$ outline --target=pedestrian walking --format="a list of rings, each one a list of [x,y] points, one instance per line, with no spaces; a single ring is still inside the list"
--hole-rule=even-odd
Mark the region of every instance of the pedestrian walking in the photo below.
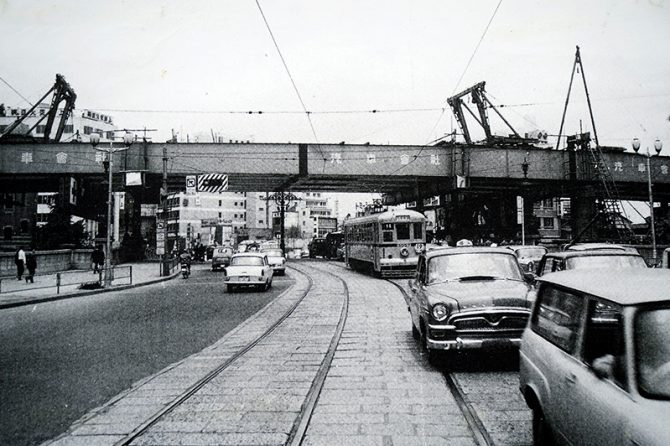
[[[26,267],[28,270],[28,274],[25,279],[27,284],[30,280],[30,283],[34,283],[34,277],[37,266],[36,255],[34,249],[31,249],[29,253],[26,254]]]
[[[101,247],[97,246],[92,253],[91,259],[93,266],[93,273],[100,273],[105,259],[105,255]]]
[[[24,251],[22,247],[19,247],[16,252],[15,255],[15,262],[17,269],[17,278],[18,280],[22,280],[22,276],[23,276],[26,259],[26,256]]]

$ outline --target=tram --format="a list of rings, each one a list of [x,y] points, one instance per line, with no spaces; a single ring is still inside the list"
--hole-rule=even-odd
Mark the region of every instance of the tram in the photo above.
[[[419,253],[423,251],[426,241],[426,218],[421,213],[409,210],[400,209],[387,211],[380,213],[351,219],[344,221],[345,262],[353,269],[364,271],[385,277],[408,277],[412,275],[416,268]]]

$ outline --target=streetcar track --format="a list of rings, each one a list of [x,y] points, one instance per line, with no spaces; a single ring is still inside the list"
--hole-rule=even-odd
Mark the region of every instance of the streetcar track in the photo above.
[[[127,446],[147,432],[153,426],[180,406],[228,368],[272,333],[294,312],[312,290],[314,285],[312,277],[308,274],[292,266],[291,268],[304,276],[308,279],[309,286],[289,309],[276,321],[259,336],[234,354],[190,387],[175,399],[120,440],[114,443],[115,446]],[[337,348],[347,319],[349,304],[349,292],[346,282],[336,275],[326,271],[321,271],[329,274],[342,282],[344,289],[344,299],[337,327],[329,345],[328,350],[311,385],[291,430],[286,444],[292,446],[299,446],[303,440]]]
[[[445,379],[445,383],[466,421],[473,434],[475,442],[480,446],[492,446],[495,444],[478,415],[475,409],[467,400],[458,380],[454,374],[443,368],[440,371]],[[409,297],[406,290],[399,284],[390,279],[383,279],[398,288],[401,292],[407,304],[409,304]]]

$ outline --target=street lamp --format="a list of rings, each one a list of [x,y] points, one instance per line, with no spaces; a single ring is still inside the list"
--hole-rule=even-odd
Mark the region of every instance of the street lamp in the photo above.
[[[117,152],[127,150],[135,139],[131,133],[126,132],[123,138],[124,148],[114,148],[112,140],[108,148],[101,148],[97,147],[100,142],[100,135],[97,133],[91,133],[89,140],[94,149],[106,153],[106,160],[109,164],[108,173],[108,190],[107,213],[106,244],[106,252],[104,268],[104,283],[106,288],[111,285],[112,276],[110,271],[111,265],[111,229],[112,197],[113,193],[112,184],[112,176],[113,154]]]
[[[650,222],[652,238],[652,262],[655,267],[657,262],[656,244],[655,225],[653,204],[652,185],[650,162],[651,155],[647,146],[646,153],[641,155],[646,157],[646,165],[648,185],[649,204],[650,212]],[[632,147],[636,154],[638,153],[641,145],[639,138],[634,138],[631,143]],[[662,142],[657,138],[654,143],[654,148],[658,157],[662,149]]]

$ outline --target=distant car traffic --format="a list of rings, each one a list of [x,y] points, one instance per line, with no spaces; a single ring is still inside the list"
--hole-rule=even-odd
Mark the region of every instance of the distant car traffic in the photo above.
[[[261,253],[266,255],[268,259],[269,264],[273,269],[273,273],[279,275],[285,275],[285,270],[286,258],[281,249],[277,248],[270,248],[266,249],[262,249]]]
[[[539,279],[538,292],[529,325],[523,335],[520,353],[520,389],[533,415],[534,445],[564,444],[600,446],[621,445],[670,445],[670,326],[670,271],[657,269],[566,271],[546,275]]]
[[[615,249],[610,249],[606,250],[570,250],[545,254],[539,263],[536,272],[537,276],[542,276],[548,273],[565,270],[580,269],[611,269],[634,268],[647,268],[644,258],[639,254],[635,252],[626,251]]]
[[[546,247],[538,245],[511,245],[505,247],[514,251],[518,259],[520,265],[524,271],[535,273],[536,267],[543,255],[547,253],[548,251]]]
[[[212,271],[220,270],[226,267],[230,264],[230,260],[234,252],[233,248],[228,246],[224,246],[222,247],[216,247],[213,249],[212,256],[211,265]]]
[[[272,286],[273,270],[269,263],[266,255],[258,252],[236,253],[231,258],[229,266],[225,269],[226,273],[224,280],[226,284],[228,293],[242,287],[253,287],[267,290]]]
[[[532,275],[522,271],[513,252],[505,248],[468,247],[454,248],[446,247],[425,252],[419,256],[416,277],[409,280],[409,306],[412,322],[412,334],[426,350],[430,361],[434,361],[442,350],[493,348],[518,346],[529,316],[533,297]]]

